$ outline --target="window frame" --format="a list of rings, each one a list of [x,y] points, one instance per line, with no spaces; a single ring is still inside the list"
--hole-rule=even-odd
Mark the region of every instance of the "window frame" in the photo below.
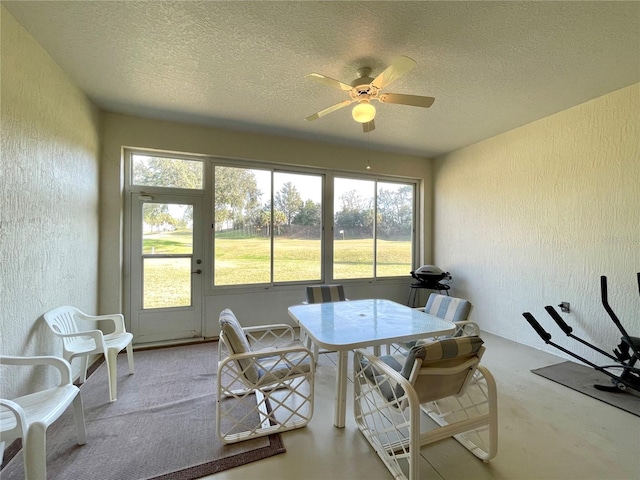
[[[378,182],[391,183],[413,186],[411,242],[412,249],[411,258],[412,265],[416,265],[419,259],[420,208],[419,207],[421,179],[409,177],[379,174],[368,171],[364,173],[273,162],[231,158],[128,147],[124,149],[125,173],[125,199],[132,193],[149,194],[157,193],[181,195],[202,195],[204,200],[203,216],[211,227],[203,229],[206,262],[204,295],[226,294],[244,291],[261,291],[278,287],[339,282],[343,284],[349,284],[396,281],[404,277],[396,276],[376,276],[377,234],[373,236],[374,250],[374,268],[372,277],[347,278],[335,280],[333,271],[334,255],[333,247],[334,231],[334,178],[341,178],[374,181],[374,215],[377,215],[377,206]],[[253,284],[215,285],[214,278],[215,245],[214,174],[216,166],[263,170],[271,172],[271,206],[274,200],[273,181],[274,173],[284,173],[322,176],[321,266],[321,279],[317,281],[302,280],[298,281],[257,283]],[[159,187],[132,184],[133,154],[180,159],[203,162],[204,176],[202,190]],[[271,235],[270,277],[273,278],[273,235]]]

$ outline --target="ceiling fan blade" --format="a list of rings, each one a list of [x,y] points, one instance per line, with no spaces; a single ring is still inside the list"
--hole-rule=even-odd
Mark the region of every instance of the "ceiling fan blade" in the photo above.
[[[405,56],[400,56],[395,59],[389,67],[388,67],[372,81],[372,85],[380,89],[381,89],[388,85],[415,67],[417,63],[412,59]]]
[[[380,94],[378,98],[380,102],[385,103],[398,104],[428,108],[434,103],[435,99],[434,97],[428,97],[412,95],[389,93],[384,94]]]
[[[307,74],[306,77],[333,88],[336,88],[343,91],[349,91],[353,88],[349,85],[339,81],[323,75],[315,73]]]
[[[374,120],[372,120],[369,122],[361,124],[363,125],[363,131],[364,133],[368,133],[374,130],[375,129],[375,125]]]
[[[352,103],[353,100],[346,100],[327,108],[305,118],[308,121],[312,121],[329,114]]]

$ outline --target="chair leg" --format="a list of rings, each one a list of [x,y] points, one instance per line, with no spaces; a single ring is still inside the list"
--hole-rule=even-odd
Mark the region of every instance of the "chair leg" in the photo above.
[[[78,444],[83,445],[87,443],[86,434],[86,429],[83,406],[80,392],[78,392],[73,402],[74,415],[75,419],[76,427],[78,438]]]
[[[117,399],[117,356],[118,352],[117,349],[108,349],[105,353],[105,361],[107,365],[108,374],[108,378],[109,392],[110,402],[115,402]]]
[[[135,371],[134,365],[133,348],[132,343],[129,343],[126,348],[129,370],[129,374],[133,374]]]
[[[37,480],[46,479],[46,427],[40,423],[34,423],[29,427],[25,440],[23,437],[23,451],[25,474],[25,480]]]
[[[79,383],[82,384],[86,382],[87,377],[88,363],[89,358],[88,354],[83,356],[79,357],[81,371],[80,372]]]
[[[313,355],[314,361],[317,362],[319,354],[319,346],[313,342],[307,333],[303,331],[301,331],[302,339],[301,337],[301,342],[304,346],[312,351]]]

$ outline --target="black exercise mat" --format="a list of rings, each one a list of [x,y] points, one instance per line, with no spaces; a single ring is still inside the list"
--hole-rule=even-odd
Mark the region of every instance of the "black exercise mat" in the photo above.
[[[531,370],[531,372],[606,403],[640,417],[640,395],[636,395],[628,392],[615,393],[603,391],[594,388],[594,384],[606,385],[607,386],[612,385],[610,377],[590,367],[569,361]]]

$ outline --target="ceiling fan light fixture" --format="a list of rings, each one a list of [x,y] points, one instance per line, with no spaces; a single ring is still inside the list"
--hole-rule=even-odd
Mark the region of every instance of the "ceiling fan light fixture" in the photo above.
[[[360,123],[367,123],[373,120],[376,114],[376,110],[374,106],[370,104],[368,100],[362,100],[354,107],[352,111],[352,115],[354,120]]]

